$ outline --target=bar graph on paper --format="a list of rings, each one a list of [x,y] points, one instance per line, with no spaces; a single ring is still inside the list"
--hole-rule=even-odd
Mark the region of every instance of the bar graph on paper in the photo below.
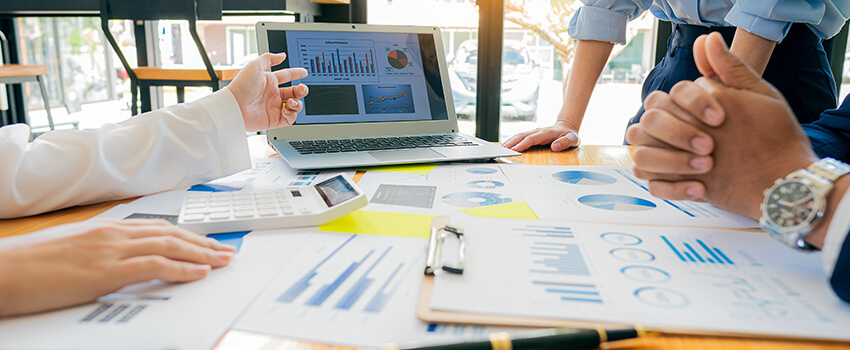
[[[674,253],[677,258],[686,263],[714,265],[721,266],[734,266],[735,262],[722,250],[701,239],[686,239],[678,240],[677,239],[662,235],[660,237],[669,249]]]
[[[333,81],[338,82],[342,81],[373,82],[378,81],[377,68],[374,55],[375,54],[374,41],[370,40],[353,40],[315,39],[298,39],[300,65],[310,72],[309,81]]]
[[[334,310],[373,313],[381,313],[396,292],[404,271],[411,265],[408,261],[399,261],[400,256],[409,256],[409,254],[398,254],[393,245],[381,247],[359,243],[358,236],[352,235],[340,244],[328,248],[323,258],[286,289],[275,301],[281,303]]]
[[[515,228],[513,230],[524,238],[528,247],[530,262],[528,271],[532,284],[538,292],[542,293],[550,299],[554,298],[563,302],[580,303],[602,304],[603,300],[596,285],[592,282],[590,270],[579,246],[576,242],[572,229],[568,227],[557,226],[529,225]]]

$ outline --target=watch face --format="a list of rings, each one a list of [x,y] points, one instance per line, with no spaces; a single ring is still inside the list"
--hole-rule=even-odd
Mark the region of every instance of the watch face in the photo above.
[[[768,217],[771,222],[778,226],[787,228],[810,222],[812,216],[817,215],[814,196],[810,187],[798,181],[788,181],[778,186],[771,192],[766,204]]]

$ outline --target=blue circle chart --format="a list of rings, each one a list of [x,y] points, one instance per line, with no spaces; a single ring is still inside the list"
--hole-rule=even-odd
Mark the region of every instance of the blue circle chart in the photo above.
[[[487,206],[512,202],[512,199],[496,193],[482,192],[461,192],[459,193],[454,193],[443,196],[442,199],[445,203],[456,206],[467,208],[483,206]]]
[[[468,185],[474,188],[489,189],[491,189],[504,186],[504,183],[500,182],[501,181],[487,180],[476,180],[478,181],[474,181],[468,182]]]
[[[466,169],[467,172],[474,174],[484,175],[489,174],[493,174],[497,172],[497,170],[492,168],[480,167],[476,167],[472,168]]]
[[[643,250],[630,248],[617,248],[610,251],[611,255],[619,259],[624,261],[635,262],[647,262],[652,261],[656,258],[652,254]]]
[[[611,243],[629,246],[641,244],[643,240],[636,236],[630,234],[618,232],[607,232],[600,236],[602,239]]]
[[[636,266],[628,266],[621,269],[621,273],[630,279],[641,282],[660,283],[669,281],[671,277],[668,273],[660,269],[654,267],[634,265]]]
[[[653,306],[665,308],[681,308],[686,306],[690,303],[688,299],[684,294],[670,289],[653,287],[644,287],[639,289],[635,290],[634,295],[641,301],[646,304]]]
[[[562,171],[553,174],[552,177],[562,182],[570,184],[587,185],[607,185],[616,183],[617,179],[611,176],[599,173],[586,171]]]
[[[578,201],[583,204],[594,208],[613,211],[644,211],[656,208],[656,204],[648,200],[636,197],[622,195],[608,194],[596,194],[579,197]]]

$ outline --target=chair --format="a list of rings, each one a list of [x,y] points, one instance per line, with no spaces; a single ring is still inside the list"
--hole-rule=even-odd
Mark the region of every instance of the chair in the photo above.
[[[45,65],[30,65],[8,64],[2,64],[0,67],[0,84],[22,84],[26,82],[34,81],[38,82],[47,115],[48,123],[50,130],[54,130],[55,126],[50,109],[49,99],[47,93],[44,77],[48,72],[48,67]],[[11,57],[7,39],[4,34],[0,31],[0,42],[2,42],[3,55],[2,59],[4,60]],[[3,63],[1,59],[0,63]]]
[[[137,97],[140,90],[156,86],[175,86],[178,102],[182,103],[185,99],[185,86],[211,87],[214,92],[227,85],[238,73],[239,69],[217,69],[213,67],[197,32],[196,21],[200,19],[207,20],[220,20],[222,15],[221,0],[100,0],[100,15],[103,32],[128,74],[131,81],[132,99],[132,115],[136,115],[138,106]],[[145,20],[187,20],[189,24],[189,31],[204,63],[204,69],[183,69],[152,67],[138,67],[134,69],[130,66],[109,29],[108,22],[112,19],[117,19],[138,21]],[[141,112],[151,111],[150,101],[142,101]]]

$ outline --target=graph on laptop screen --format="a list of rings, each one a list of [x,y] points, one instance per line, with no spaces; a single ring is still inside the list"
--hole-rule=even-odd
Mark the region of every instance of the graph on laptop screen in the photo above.
[[[304,100],[304,109],[297,117],[296,124],[344,123],[435,120],[448,118],[445,105],[434,39],[431,34],[350,32],[270,30],[268,34],[270,52],[288,52],[288,59],[273,70],[291,67],[304,67],[309,73],[309,77],[291,82],[297,84],[303,83],[309,87],[310,93]]]

